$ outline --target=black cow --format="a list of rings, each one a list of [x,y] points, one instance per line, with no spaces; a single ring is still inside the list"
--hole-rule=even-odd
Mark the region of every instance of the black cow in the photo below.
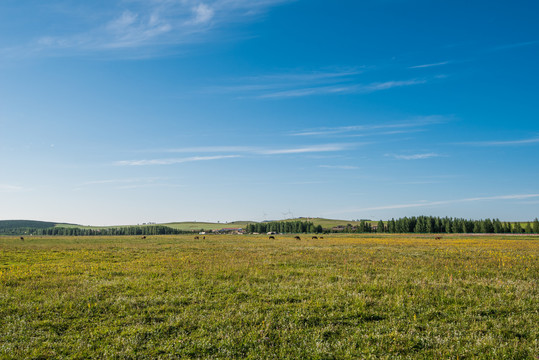
[[[195,236],[194,239],[197,240],[199,239],[199,236]]]
[[[21,235],[20,240],[24,241],[24,236],[23,238]]]
[[[316,236],[312,236],[312,239],[318,239],[318,237]]]
[[[271,239],[275,239],[275,237],[273,236],[269,236],[270,241]]]
[[[300,240],[302,239],[298,236],[294,236],[296,237],[293,239]]]

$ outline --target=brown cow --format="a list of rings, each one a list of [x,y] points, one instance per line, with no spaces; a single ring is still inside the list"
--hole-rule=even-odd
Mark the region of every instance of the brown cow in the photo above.
[[[298,236],[294,236],[296,237],[293,239],[300,240],[302,239]]]
[[[199,239],[199,236],[195,236],[194,239],[197,240]]]
[[[435,240],[440,240],[443,238],[441,237],[435,237]]]
[[[318,237],[316,236],[312,236],[312,239],[318,239]]]
[[[146,236],[142,236],[142,239],[146,239]]]

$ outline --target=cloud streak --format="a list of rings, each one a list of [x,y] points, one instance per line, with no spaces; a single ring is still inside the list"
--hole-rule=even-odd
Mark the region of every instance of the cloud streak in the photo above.
[[[524,47],[531,46],[539,44],[539,40],[535,40],[533,41],[521,42],[508,44],[496,46],[490,49],[492,51],[497,51],[506,50]]]
[[[238,78],[225,80],[228,84],[203,88],[202,92],[212,94],[222,94],[235,95],[239,98],[272,99],[295,98],[314,96],[352,94],[366,94],[393,89],[420,85],[445,77],[441,75],[427,78],[391,79],[383,81],[370,81],[362,78],[368,67],[362,66],[352,68],[338,69],[326,69],[310,72],[303,70]]]
[[[182,158],[151,159],[149,160],[129,160],[117,161],[114,165],[123,166],[136,166],[159,165],[171,165],[192,162],[206,161],[228,159],[237,158],[242,157],[239,155],[222,155],[218,156],[197,156]]]
[[[316,136],[363,136],[376,134],[381,135],[387,135],[400,134],[415,131],[419,131],[424,127],[448,122],[449,118],[442,116],[434,115],[430,116],[417,117],[406,121],[390,123],[351,125],[350,126],[330,127],[323,127],[303,130],[290,133],[288,135],[295,136],[305,137]]]
[[[405,204],[399,204],[389,205],[370,207],[353,210],[346,212],[357,211],[363,211],[386,210],[401,209],[412,208],[429,207],[441,205],[455,204],[462,203],[468,203],[485,201],[506,200],[519,200],[526,199],[539,198],[539,194],[516,194],[512,195],[504,195],[485,197],[477,197],[460,199],[439,201],[427,201],[415,203]]]
[[[408,160],[416,160],[427,159],[435,157],[439,157],[442,155],[435,153],[420,153],[422,154],[402,155],[395,155],[397,154],[392,155],[388,155],[386,156],[391,156],[395,158],[395,159]]]
[[[314,153],[337,152],[347,150],[359,145],[358,143],[338,143],[334,144],[325,144],[297,147],[275,148],[245,147],[232,147],[224,146],[202,147],[194,147],[163,150],[157,150],[161,152],[178,153],[213,153],[218,154],[224,152],[228,152],[233,149],[242,154],[210,155],[212,156],[196,156],[177,158],[144,159],[140,160],[126,160],[116,161],[113,165],[120,166],[138,166],[161,165],[171,165],[194,162],[240,158],[248,155],[253,156],[294,155]]]
[[[359,167],[350,165],[319,165],[320,168],[334,169],[347,170],[354,170],[359,169]]]
[[[526,145],[535,144],[539,143],[539,136],[534,138],[523,139],[517,140],[512,140],[490,141],[483,141],[467,142],[455,143],[458,145],[485,146],[513,146]]]
[[[442,62],[434,63],[418,65],[409,67],[409,69],[414,69],[425,68],[436,67],[446,65],[451,63],[451,61],[444,61]]]
[[[420,79],[412,79],[408,80],[390,81],[382,82],[378,82],[366,84],[353,84],[349,85],[345,84],[340,84],[328,86],[323,86],[300,88],[266,93],[258,95],[257,97],[262,99],[279,98],[290,98],[310,96],[320,95],[343,94],[366,94],[380,91],[426,83],[428,80]]]
[[[26,189],[20,186],[5,184],[0,184],[0,192],[9,193],[16,192],[20,192],[25,190]]]
[[[350,148],[350,144],[327,144],[325,145],[318,145],[303,147],[293,148],[275,149],[261,150],[255,152],[263,155],[272,155],[295,154],[313,153],[324,152],[329,152],[342,151]]]
[[[145,56],[157,56],[163,53],[163,49],[185,44],[205,42],[209,40],[208,35],[231,24],[250,21],[271,8],[295,0],[264,0],[260,1],[238,0],[207,0],[202,2],[197,0],[161,0],[157,1],[135,0],[127,1],[111,0],[100,13],[95,13],[95,8],[85,4],[80,6],[89,6],[88,11],[94,14],[92,23],[80,23],[76,27],[64,28],[58,27],[59,34],[47,34],[38,38],[28,39],[25,44],[7,49],[0,49],[1,54],[15,56],[28,56],[51,55],[55,56],[79,54],[85,55],[95,52],[108,52],[136,54],[138,49]],[[71,12],[64,8],[69,6],[64,4],[61,13],[65,16]]]
[[[84,188],[96,186],[102,186],[107,187],[111,186],[116,189],[131,189],[144,188],[167,187],[183,187],[183,185],[165,182],[170,179],[165,178],[155,177],[148,178],[137,178],[115,179],[98,180],[90,181],[85,182],[81,184],[73,190],[81,190]]]

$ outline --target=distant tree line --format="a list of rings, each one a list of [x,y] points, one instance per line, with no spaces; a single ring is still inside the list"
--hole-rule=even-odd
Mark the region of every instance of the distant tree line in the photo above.
[[[25,234],[40,235],[71,236],[90,236],[125,235],[155,235],[178,234],[188,234],[193,232],[191,231],[186,231],[172,228],[167,226],[157,225],[153,226],[134,226],[107,228],[88,228],[66,227],[34,228],[21,227],[19,228],[6,228],[0,229],[0,234],[5,235],[21,235]]]
[[[539,222],[537,218],[532,222],[528,222],[523,225],[519,222],[502,222],[498,219],[473,220],[458,218],[423,216],[417,217],[407,217],[385,221],[380,220],[376,223],[362,219],[358,225],[347,224],[331,228],[325,228],[308,221],[279,221],[247,224],[244,230],[248,233],[265,233],[269,232],[282,233],[328,233],[332,232],[347,233],[486,233],[501,234],[505,233],[522,234],[539,234]],[[20,226],[22,223],[8,223],[4,220],[0,225],[0,235],[31,235],[82,236],[137,235],[191,234],[195,231],[181,230],[162,225],[130,226],[122,227],[100,228],[65,227],[57,226],[42,228],[37,228],[38,224],[24,224],[29,226]],[[20,225],[14,228],[13,225]]]
[[[274,222],[252,223],[247,225],[244,230],[248,233],[265,233],[269,232],[282,233],[322,233],[324,230],[321,225],[315,226],[312,222],[304,221],[281,221],[279,222]]]
[[[539,233],[539,221],[537,218],[531,223],[529,222],[523,227],[520,222],[502,222],[498,219],[473,220],[460,218],[451,218],[447,217],[443,218],[428,216],[421,216],[417,217],[407,217],[396,219],[392,219],[385,222],[381,220],[374,226],[368,222],[362,221],[359,226],[355,227],[347,226],[343,232],[367,232],[390,233],[491,233],[495,234],[510,233],[518,234],[525,233]]]
[[[291,221],[256,223],[248,224],[244,230],[248,233],[265,233],[269,232],[284,233],[359,233],[486,233],[499,234],[508,233],[519,234],[523,233],[532,234],[532,233],[539,234],[539,220],[536,218],[533,222],[529,222],[522,226],[520,222],[502,222],[498,219],[471,220],[469,219],[444,217],[420,216],[418,217],[407,217],[396,219],[392,219],[385,222],[381,220],[376,224],[370,221],[365,220],[361,220],[358,225],[347,224],[346,226],[340,226],[325,229],[320,225],[315,226],[312,222],[298,221]]]

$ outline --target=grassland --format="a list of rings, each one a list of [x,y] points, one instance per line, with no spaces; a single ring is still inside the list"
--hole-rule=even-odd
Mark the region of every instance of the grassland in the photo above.
[[[270,241],[264,236],[230,236],[222,235],[196,241],[190,236],[79,238],[66,237],[24,239],[0,237],[0,359],[90,358],[139,358],[364,359],[536,359],[539,355],[539,238],[522,236],[447,237],[435,241],[433,236],[337,236],[297,241],[285,236]]]

